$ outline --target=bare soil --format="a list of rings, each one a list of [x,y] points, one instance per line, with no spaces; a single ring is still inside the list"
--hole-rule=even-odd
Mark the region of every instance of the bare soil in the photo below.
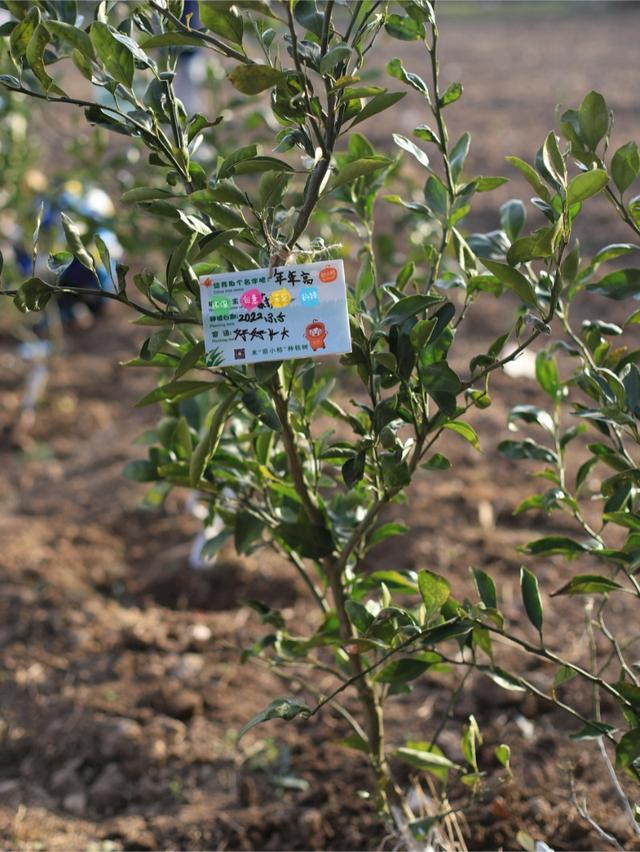
[[[273,722],[250,733],[238,748],[233,737],[244,722],[284,689],[272,673],[255,665],[240,666],[239,655],[263,629],[241,601],[261,598],[302,623],[313,617],[304,589],[275,558],[239,559],[228,549],[212,572],[191,572],[186,558],[200,522],[185,512],[185,497],[173,496],[160,514],[138,508],[144,489],[121,478],[123,463],[144,453],[133,439],[154,422],[156,412],[132,406],[150,388],[151,376],[117,366],[134,353],[139,335],[115,309],[90,330],[73,333],[54,362],[50,382],[29,442],[10,438],[28,366],[16,357],[11,339],[0,338],[0,411],[2,488],[0,492],[0,844],[22,850],[149,849],[374,849],[394,846],[362,791],[369,787],[362,757],[337,745],[347,733],[343,722],[328,710],[320,719],[292,724]],[[442,25],[445,76],[465,80],[467,102],[458,121],[475,134],[475,171],[504,175],[503,154],[512,152],[530,159],[550,125],[556,100],[574,106],[589,88],[602,89],[616,111],[621,143],[638,131],[634,84],[638,78],[637,28],[640,18],[637,4],[591,4],[570,15],[540,13],[532,18],[517,14],[445,15]],[[571,803],[572,777],[579,795],[586,793],[591,815],[630,849],[640,847],[631,839],[594,743],[574,743],[566,736],[577,724],[541,700],[500,689],[484,678],[473,678],[443,736],[443,746],[455,760],[460,748],[455,732],[472,712],[486,737],[479,760],[488,773],[486,793],[468,805],[468,791],[453,789],[452,805],[467,805],[459,824],[469,849],[514,849],[521,830],[557,849],[599,849],[603,843]],[[505,434],[508,406],[538,399],[529,378],[497,378],[492,407],[474,417],[485,450],[481,455],[452,435],[443,449],[455,463],[451,473],[422,480],[414,487],[408,507],[394,506],[388,516],[409,522],[412,535],[371,552],[370,566],[382,569],[426,567],[447,575],[459,596],[470,591],[468,566],[486,568],[497,580],[507,616],[521,620],[516,547],[547,530],[569,531],[540,515],[511,516],[514,507],[537,486],[521,466],[498,457],[494,447]],[[433,674],[419,682],[414,694],[389,705],[389,737],[426,739],[433,730],[433,716],[446,710],[445,679]],[[582,605],[546,602],[548,642],[577,659],[586,652]],[[611,213],[598,207],[584,237],[597,245],[627,237],[611,227]],[[568,570],[562,561],[531,562],[546,589],[560,587]],[[490,311],[477,319],[464,358],[501,323]],[[492,752],[500,741],[512,745],[514,779],[504,782]],[[548,689],[549,671],[529,664],[528,677]],[[610,626],[623,630],[631,615],[621,603]],[[401,133],[425,119],[405,111]],[[588,714],[590,696],[577,688],[573,697]],[[529,194],[516,181],[505,197]],[[522,665],[506,650],[500,653],[505,664]]]

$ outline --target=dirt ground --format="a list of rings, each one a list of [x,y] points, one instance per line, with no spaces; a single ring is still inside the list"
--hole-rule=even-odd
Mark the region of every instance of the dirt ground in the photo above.
[[[185,496],[172,496],[165,511],[156,513],[138,507],[145,489],[121,478],[123,463],[144,453],[133,439],[154,422],[156,412],[132,406],[150,388],[151,376],[117,366],[133,354],[139,335],[115,309],[91,330],[73,333],[55,362],[31,442],[17,449],[6,432],[15,417],[27,369],[9,336],[0,337],[0,477],[0,845],[23,850],[211,849],[374,849],[394,847],[362,792],[369,785],[363,759],[336,744],[346,733],[343,722],[329,711],[320,719],[292,724],[273,722],[252,732],[237,747],[234,736],[245,720],[284,690],[273,674],[254,665],[240,666],[238,653],[261,632],[257,619],[240,605],[247,598],[263,599],[303,622],[312,617],[304,589],[276,559],[239,559],[229,550],[211,573],[190,571],[186,558],[200,522],[185,512]],[[530,158],[551,125],[555,102],[575,105],[590,88],[602,89],[615,111],[620,144],[639,130],[635,91],[639,59],[636,41],[640,10],[637,4],[586,5],[566,16],[549,7],[531,18],[490,5],[483,16],[445,15],[442,26],[445,77],[464,80],[466,105],[451,122],[472,130],[476,147],[471,166],[485,174],[506,174],[502,157],[510,152]],[[455,732],[472,712],[486,737],[479,758],[489,777],[487,794],[470,804],[459,824],[469,849],[515,849],[520,830],[558,850],[599,849],[603,844],[571,802],[572,777],[580,796],[586,792],[591,815],[630,849],[639,847],[630,837],[593,742],[573,743],[566,737],[576,724],[534,697],[499,690],[486,679],[473,678],[443,738],[443,747],[454,760],[460,748]],[[421,480],[413,489],[409,507],[393,506],[388,519],[403,518],[413,529],[406,541],[371,552],[371,566],[382,569],[427,567],[446,575],[460,596],[469,590],[468,566],[485,567],[497,580],[508,617],[521,618],[516,547],[546,530],[569,531],[539,515],[512,516],[512,509],[536,487],[521,465],[499,458],[494,447],[505,434],[508,406],[537,399],[531,379],[498,377],[492,407],[474,417],[485,451],[480,455],[452,435],[443,449],[455,463],[451,474]],[[389,705],[390,740],[428,737],[433,713],[445,710],[448,693],[438,674],[421,679],[413,695]],[[585,650],[582,605],[546,602],[550,644],[577,659]],[[606,208],[597,207],[584,234],[587,242],[603,244],[628,237],[611,224]],[[531,562],[546,589],[561,586],[567,567],[554,560]],[[502,741],[512,746],[514,778],[502,785],[492,749]],[[478,318],[468,347],[501,326],[493,314]],[[402,116],[402,133],[424,120],[413,101]],[[527,676],[548,687],[548,671],[532,666]],[[614,619],[620,628],[630,616],[621,603]],[[527,193],[516,180],[504,197]],[[452,805],[464,803],[465,791],[453,790]],[[588,694],[573,696],[588,711]]]

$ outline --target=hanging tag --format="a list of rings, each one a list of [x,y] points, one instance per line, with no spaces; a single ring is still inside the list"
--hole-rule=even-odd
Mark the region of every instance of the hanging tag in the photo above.
[[[331,260],[266,269],[240,271],[203,276],[199,278],[206,350],[205,360],[208,366],[221,366],[322,356],[350,352],[351,348],[343,260]]]

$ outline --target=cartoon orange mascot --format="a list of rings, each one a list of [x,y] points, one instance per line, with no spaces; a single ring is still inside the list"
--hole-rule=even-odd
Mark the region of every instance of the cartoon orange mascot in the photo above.
[[[338,275],[337,270],[334,266],[327,265],[321,269],[319,274],[319,278],[322,283],[331,283],[336,280]]]
[[[304,335],[313,351],[326,348],[325,343],[327,332],[325,324],[317,320],[315,320],[307,326]]]

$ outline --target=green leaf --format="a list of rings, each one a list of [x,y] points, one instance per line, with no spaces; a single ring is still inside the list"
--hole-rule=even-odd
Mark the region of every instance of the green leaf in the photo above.
[[[238,735],[238,740],[246,734],[250,729],[263,722],[276,718],[281,718],[287,720],[291,720],[301,714],[308,714],[311,712],[309,707],[305,704],[294,698],[282,697],[271,702],[267,708],[254,716],[243,726]]]
[[[591,90],[585,97],[580,106],[578,118],[581,136],[584,141],[593,150],[607,133],[609,125],[609,112],[605,100],[601,94]]]
[[[198,206],[202,205],[205,209],[208,204],[212,202],[233,204],[238,205],[247,205],[247,196],[230,180],[222,180],[218,174],[218,179],[214,187],[209,187],[190,194],[189,198]],[[229,166],[226,171],[229,173],[233,170],[233,166]]]
[[[58,252],[49,254],[47,261],[47,267],[58,277],[70,266],[73,261],[74,257],[72,253],[67,251]]]
[[[487,608],[492,609],[497,609],[497,595],[495,583],[489,575],[481,569],[472,569],[474,581],[480,598]]]
[[[573,204],[581,202],[601,191],[608,183],[609,177],[606,171],[602,169],[594,169],[589,171],[580,173],[570,180],[567,189],[567,202],[570,207]]]
[[[540,539],[530,542],[524,546],[523,550],[533,555],[548,555],[559,554],[570,557],[588,552],[589,548],[572,539],[562,536],[547,536]]]
[[[616,150],[611,161],[611,173],[615,184],[621,194],[624,193],[637,177],[640,172],[640,153],[636,141],[630,141]]]
[[[238,45],[242,45],[243,31],[243,20],[241,15],[231,6],[217,2],[217,0],[199,0],[198,6],[200,19],[203,25],[212,32],[226,40]]]
[[[95,264],[93,258],[84,246],[77,227],[71,218],[61,212],[61,217],[63,228],[68,246],[75,258],[87,268],[95,273]]]
[[[636,298],[640,298],[640,269],[631,268],[629,269],[619,270],[608,274],[598,282],[587,285],[587,290],[607,297],[616,300],[620,300],[631,297]]]
[[[155,63],[151,59],[134,39],[117,29],[112,29],[111,32],[115,40],[127,49],[137,63],[145,67],[155,69]]]
[[[94,241],[99,254],[100,260],[111,281],[114,285],[116,292],[121,292],[125,288],[120,288],[116,281],[114,281],[111,257],[108,249],[104,241],[100,235],[96,233],[94,237]]]
[[[359,633],[363,634],[367,633],[368,629],[374,621],[374,617],[364,605],[354,600],[348,599],[345,603],[345,609],[352,625],[356,628]]]
[[[226,528],[212,538],[206,540],[200,552],[201,559],[208,559],[216,555],[223,545],[232,535],[232,530]]]
[[[616,765],[623,769],[629,769],[635,766],[640,756],[640,728],[636,728],[623,735],[616,747]]]
[[[506,458],[513,459],[527,459],[545,461],[554,464],[558,461],[554,452],[539,444],[531,439],[528,438],[522,441],[516,441],[506,440],[499,443],[498,448],[498,452]]]
[[[170,290],[175,280],[179,275],[182,266],[186,261],[190,251],[193,247],[198,236],[196,233],[191,233],[184,238],[173,251],[169,258],[167,266],[166,277],[167,286]]]
[[[175,194],[165,189],[147,186],[139,186],[126,191],[121,197],[121,201],[126,204],[132,203],[145,202],[161,199],[166,199],[176,197]]]
[[[474,626],[472,622],[460,618],[456,618],[452,621],[446,622],[426,630],[423,635],[423,641],[425,645],[434,645],[442,641],[446,641],[454,638],[458,639],[468,635],[472,630]],[[453,604],[453,597],[449,600]]]
[[[431,175],[428,179],[425,185],[425,199],[428,206],[433,213],[439,218],[444,221],[448,215],[449,207],[449,196],[446,188],[440,179],[436,175]]]
[[[390,522],[382,525],[374,530],[368,541],[369,548],[391,537],[405,534],[410,530],[407,526],[401,523]]]
[[[555,428],[553,419],[547,411],[536,406],[523,404],[515,406],[511,409],[508,419],[508,423],[511,424],[516,420],[522,420],[527,423],[532,424],[537,424],[550,433],[554,434]]]
[[[261,178],[258,191],[259,209],[264,211],[276,208],[281,202],[291,176],[286,171],[265,171]]]
[[[387,72],[393,77],[400,80],[417,91],[425,98],[429,101],[429,94],[427,86],[421,77],[405,69],[400,58],[393,58],[387,65]],[[429,130],[430,136],[428,141],[437,141],[437,137]],[[417,128],[413,131],[419,136],[418,130],[428,130],[428,128]],[[425,136],[420,137],[425,139]]]
[[[631,682],[619,680],[613,684],[617,692],[621,695],[624,700],[630,704],[635,712],[640,712],[640,687]]]
[[[374,680],[379,683],[405,683],[418,677],[422,674],[430,667],[431,663],[414,658],[409,658],[395,660],[382,668],[375,677]]]
[[[532,307],[537,308],[537,303],[534,290],[532,285],[522,273],[510,266],[493,260],[482,258],[482,263],[506,286],[515,292],[522,301]]]
[[[186,46],[201,47],[204,45],[203,39],[196,34],[192,35],[180,32],[165,32],[147,38],[140,41],[140,46],[145,50],[156,48],[162,48]]]
[[[343,739],[337,742],[339,746],[352,749],[368,754],[368,743],[361,737],[354,733]]]
[[[461,741],[461,745],[464,756],[467,763],[476,773],[478,772],[477,755],[477,746],[482,744],[482,737],[475,717],[472,714],[469,718],[469,724],[465,726],[464,732]]]
[[[274,86],[286,77],[285,73],[270,66],[264,65],[253,64],[251,65],[238,65],[227,74],[228,78],[234,87],[244,94],[251,95],[255,95]]]
[[[455,398],[462,388],[462,383],[457,375],[444,360],[427,364],[420,369],[420,376],[424,386],[440,407],[451,417],[455,413]],[[458,425],[452,429],[459,434],[465,432],[468,436],[468,432],[464,427],[468,424]],[[451,398],[449,399],[440,399],[441,395]],[[445,428],[450,425],[446,423]]]
[[[463,87],[461,83],[457,82],[452,82],[447,88],[440,98],[440,106],[444,107],[458,100],[461,96],[463,92]]]
[[[34,31],[27,45],[25,57],[33,73],[47,93],[51,91],[64,95],[63,90],[58,87],[45,69],[44,60],[44,52],[49,40],[49,33],[44,25],[39,24]]]
[[[542,149],[542,158],[544,165],[551,176],[557,180],[557,182],[564,185],[567,179],[566,166],[563,158],[558,146],[558,139],[553,131],[548,134]]]
[[[294,7],[294,15],[296,20],[309,32],[321,39],[322,34],[323,22],[324,16],[319,10],[315,0],[297,0]]]
[[[237,394],[233,393],[219,403],[211,419],[210,425],[194,449],[190,460],[189,475],[192,486],[196,488],[202,477],[210,460],[215,453],[219,445],[230,409],[235,402]]]
[[[135,460],[127,463],[123,470],[124,477],[135,482],[148,482],[157,481],[159,478],[155,464],[147,460]]]
[[[476,668],[483,673],[502,688],[511,691],[515,691],[524,692],[526,689],[518,678],[503,669],[499,667],[491,667],[481,665]]]
[[[36,29],[40,25],[41,17],[40,12],[37,6],[32,6],[24,18],[18,22],[11,32],[9,41],[11,55],[15,62],[19,65],[21,60],[25,55],[27,47]],[[17,85],[21,84],[16,80]]]
[[[602,738],[602,736],[615,730],[613,726],[601,722],[596,720],[592,720],[584,725],[577,731],[569,734],[569,738],[574,741],[582,741]]]
[[[90,39],[97,57],[111,77],[128,89],[132,88],[134,72],[134,57],[128,48],[115,38],[109,26],[101,21],[94,21],[90,29]]]
[[[393,133],[392,136],[395,144],[409,153],[425,168],[429,168],[429,159],[426,153],[405,136]]]
[[[640,514],[626,511],[605,512],[602,517],[603,522],[615,524],[634,531],[640,532]]]
[[[320,560],[332,553],[335,548],[335,544],[330,531],[325,527],[310,524],[306,519],[301,518],[296,522],[282,522],[275,529],[276,534],[291,548],[304,558]]]
[[[514,242],[518,237],[525,223],[526,215],[524,204],[519,199],[512,199],[503,204],[500,208],[500,221],[502,229],[506,232],[511,242]]]
[[[342,475],[347,488],[351,489],[363,478],[365,470],[366,455],[366,451],[362,450],[343,463],[342,470]]]
[[[444,424],[444,428],[454,432],[463,438],[477,450],[481,449],[478,435],[474,428],[470,424],[459,421],[452,421]]]
[[[229,156],[228,155],[219,167],[217,176],[219,181],[232,175],[237,165],[244,161],[256,158],[257,154],[257,147],[255,143],[235,149]],[[192,199],[194,196],[199,200],[205,200],[210,198],[210,188],[191,194]]]
[[[575,281],[579,269],[580,257],[579,243],[576,241],[573,248],[561,263],[561,273],[566,282],[571,282]]]
[[[53,19],[47,19],[45,25],[51,34],[69,45],[80,52],[88,61],[95,61],[95,53],[89,36],[84,30],[64,22]]]
[[[543,621],[543,611],[537,578],[533,573],[523,566],[521,566],[520,582],[522,598],[528,618],[539,633],[542,633]]]
[[[235,165],[232,171],[233,174],[259,173],[272,171],[279,172],[292,172],[293,168],[286,162],[277,158],[268,156],[259,156],[252,158],[243,160]],[[247,204],[246,197],[242,203]],[[211,192],[215,192],[215,188],[212,188]]]
[[[533,167],[521,159],[515,156],[507,156],[506,160],[512,164],[525,178],[541,198],[547,200],[551,199],[549,191],[542,181]]]
[[[399,325],[431,306],[442,301],[440,297],[416,294],[404,297],[391,306],[383,318],[384,324]]]
[[[606,246],[599,250],[593,257],[590,266],[600,265],[600,264],[640,249],[639,245],[628,243],[615,243]]]
[[[556,399],[561,389],[561,383],[555,358],[551,355],[543,350],[536,357],[535,368],[537,381],[545,392],[553,399]]]
[[[43,310],[51,297],[52,291],[48,284],[42,280],[36,277],[32,277],[21,284],[13,300],[14,304],[18,310],[24,313]]]
[[[450,158],[451,170],[454,181],[458,180],[462,171],[468,154],[471,138],[469,133],[463,133],[460,138],[453,147],[450,152]]]
[[[434,143],[439,145],[439,139],[437,135],[429,126],[425,125],[420,125],[413,129],[414,135],[421,139],[425,141]]]
[[[380,454],[379,461],[382,471],[385,485],[389,488],[402,488],[408,485],[411,480],[411,474],[407,462],[398,458],[397,452]]]
[[[486,192],[491,191],[507,183],[509,179],[499,176],[482,176],[476,179],[476,192]]]
[[[416,768],[429,771],[436,770],[457,770],[461,767],[444,756],[431,751],[406,747],[399,747],[395,753],[398,758],[404,762]]]
[[[385,22],[385,28],[388,34],[394,38],[404,41],[413,41],[424,37],[424,28],[421,23],[406,15],[391,14],[386,17]]]
[[[254,388],[245,392],[242,396],[242,401],[247,410],[261,421],[265,425],[274,431],[280,432],[281,428],[281,424],[276,412],[271,398],[263,388]]]
[[[141,407],[161,401],[165,400],[174,402],[212,390],[214,386],[212,382],[192,381],[188,381],[172,381],[157,388],[146,395],[136,403],[136,407]]]
[[[80,51],[74,48],[70,54],[72,62],[79,71],[89,82],[93,82],[94,74],[91,61],[86,58]],[[95,116],[100,115],[103,121],[106,121],[105,114],[99,109],[89,108],[85,110],[85,117],[89,122],[89,116],[92,111]],[[112,126],[115,132],[127,133],[124,124],[112,118]]]
[[[356,281],[355,290],[355,297],[357,302],[361,302],[365,300],[368,295],[372,292],[375,280],[374,276],[375,272],[373,261],[370,253],[367,251],[364,255]]]
[[[319,64],[319,70],[322,75],[331,74],[339,63],[344,62],[349,60],[352,54],[351,48],[346,44],[338,44],[333,46],[322,58]]]
[[[426,570],[421,570],[418,574],[418,586],[425,610],[425,623],[427,624],[437,615],[450,596],[451,589],[449,583],[444,578],[437,574]]]
[[[374,97],[368,101],[364,108],[360,111],[351,124],[349,130],[358,124],[387,109],[392,106],[404,97],[406,93],[402,92],[398,93],[385,92]]]
[[[581,574],[573,577],[570,581],[550,596],[582,594],[604,594],[618,590],[622,588],[618,583],[604,576],[591,574]]]
[[[434,453],[428,461],[420,466],[425,470],[447,470],[451,468],[451,464],[450,460],[440,453]]]
[[[390,589],[404,593],[408,592],[413,593],[417,592],[417,583],[413,580],[414,572],[399,572],[391,570],[385,570],[381,571],[375,571],[365,577],[363,576],[362,582],[363,588],[372,589],[372,588],[379,589],[382,583]]]
[[[420,352],[426,346],[437,323],[436,316],[432,318],[418,321],[412,328],[410,332],[410,341],[416,352]]]
[[[568,681],[572,679],[576,676],[576,672],[568,666],[562,665],[556,673],[554,677],[553,686],[554,690],[559,686]]]
[[[360,159],[350,162],[343,166],[334,176],[326,192],[331,192],[340,187],[351,183],[358,178],[367,175],[371,174],[390,164],[391,161],[387,158],[382,156],[374,156]]]
[[[508,744],[499,744],[495,749],[495,755],[500,764],[509,770],[510,762],[511,750]]]
[[[553,227],[539,229],[531,235],[518,239],[511,245],[507,253],[507,260],[509,264],[515,266],[521,263],[525,263],[533,259],[549,257],[553,251],[553,241],[555,234],[555,228]]]
[[[250,552],[253,545],[261,538],[265,525],[264,521],[252,513],[244,510],[239,510],[235,516],[235,543],[237,554],[246,554]]]

